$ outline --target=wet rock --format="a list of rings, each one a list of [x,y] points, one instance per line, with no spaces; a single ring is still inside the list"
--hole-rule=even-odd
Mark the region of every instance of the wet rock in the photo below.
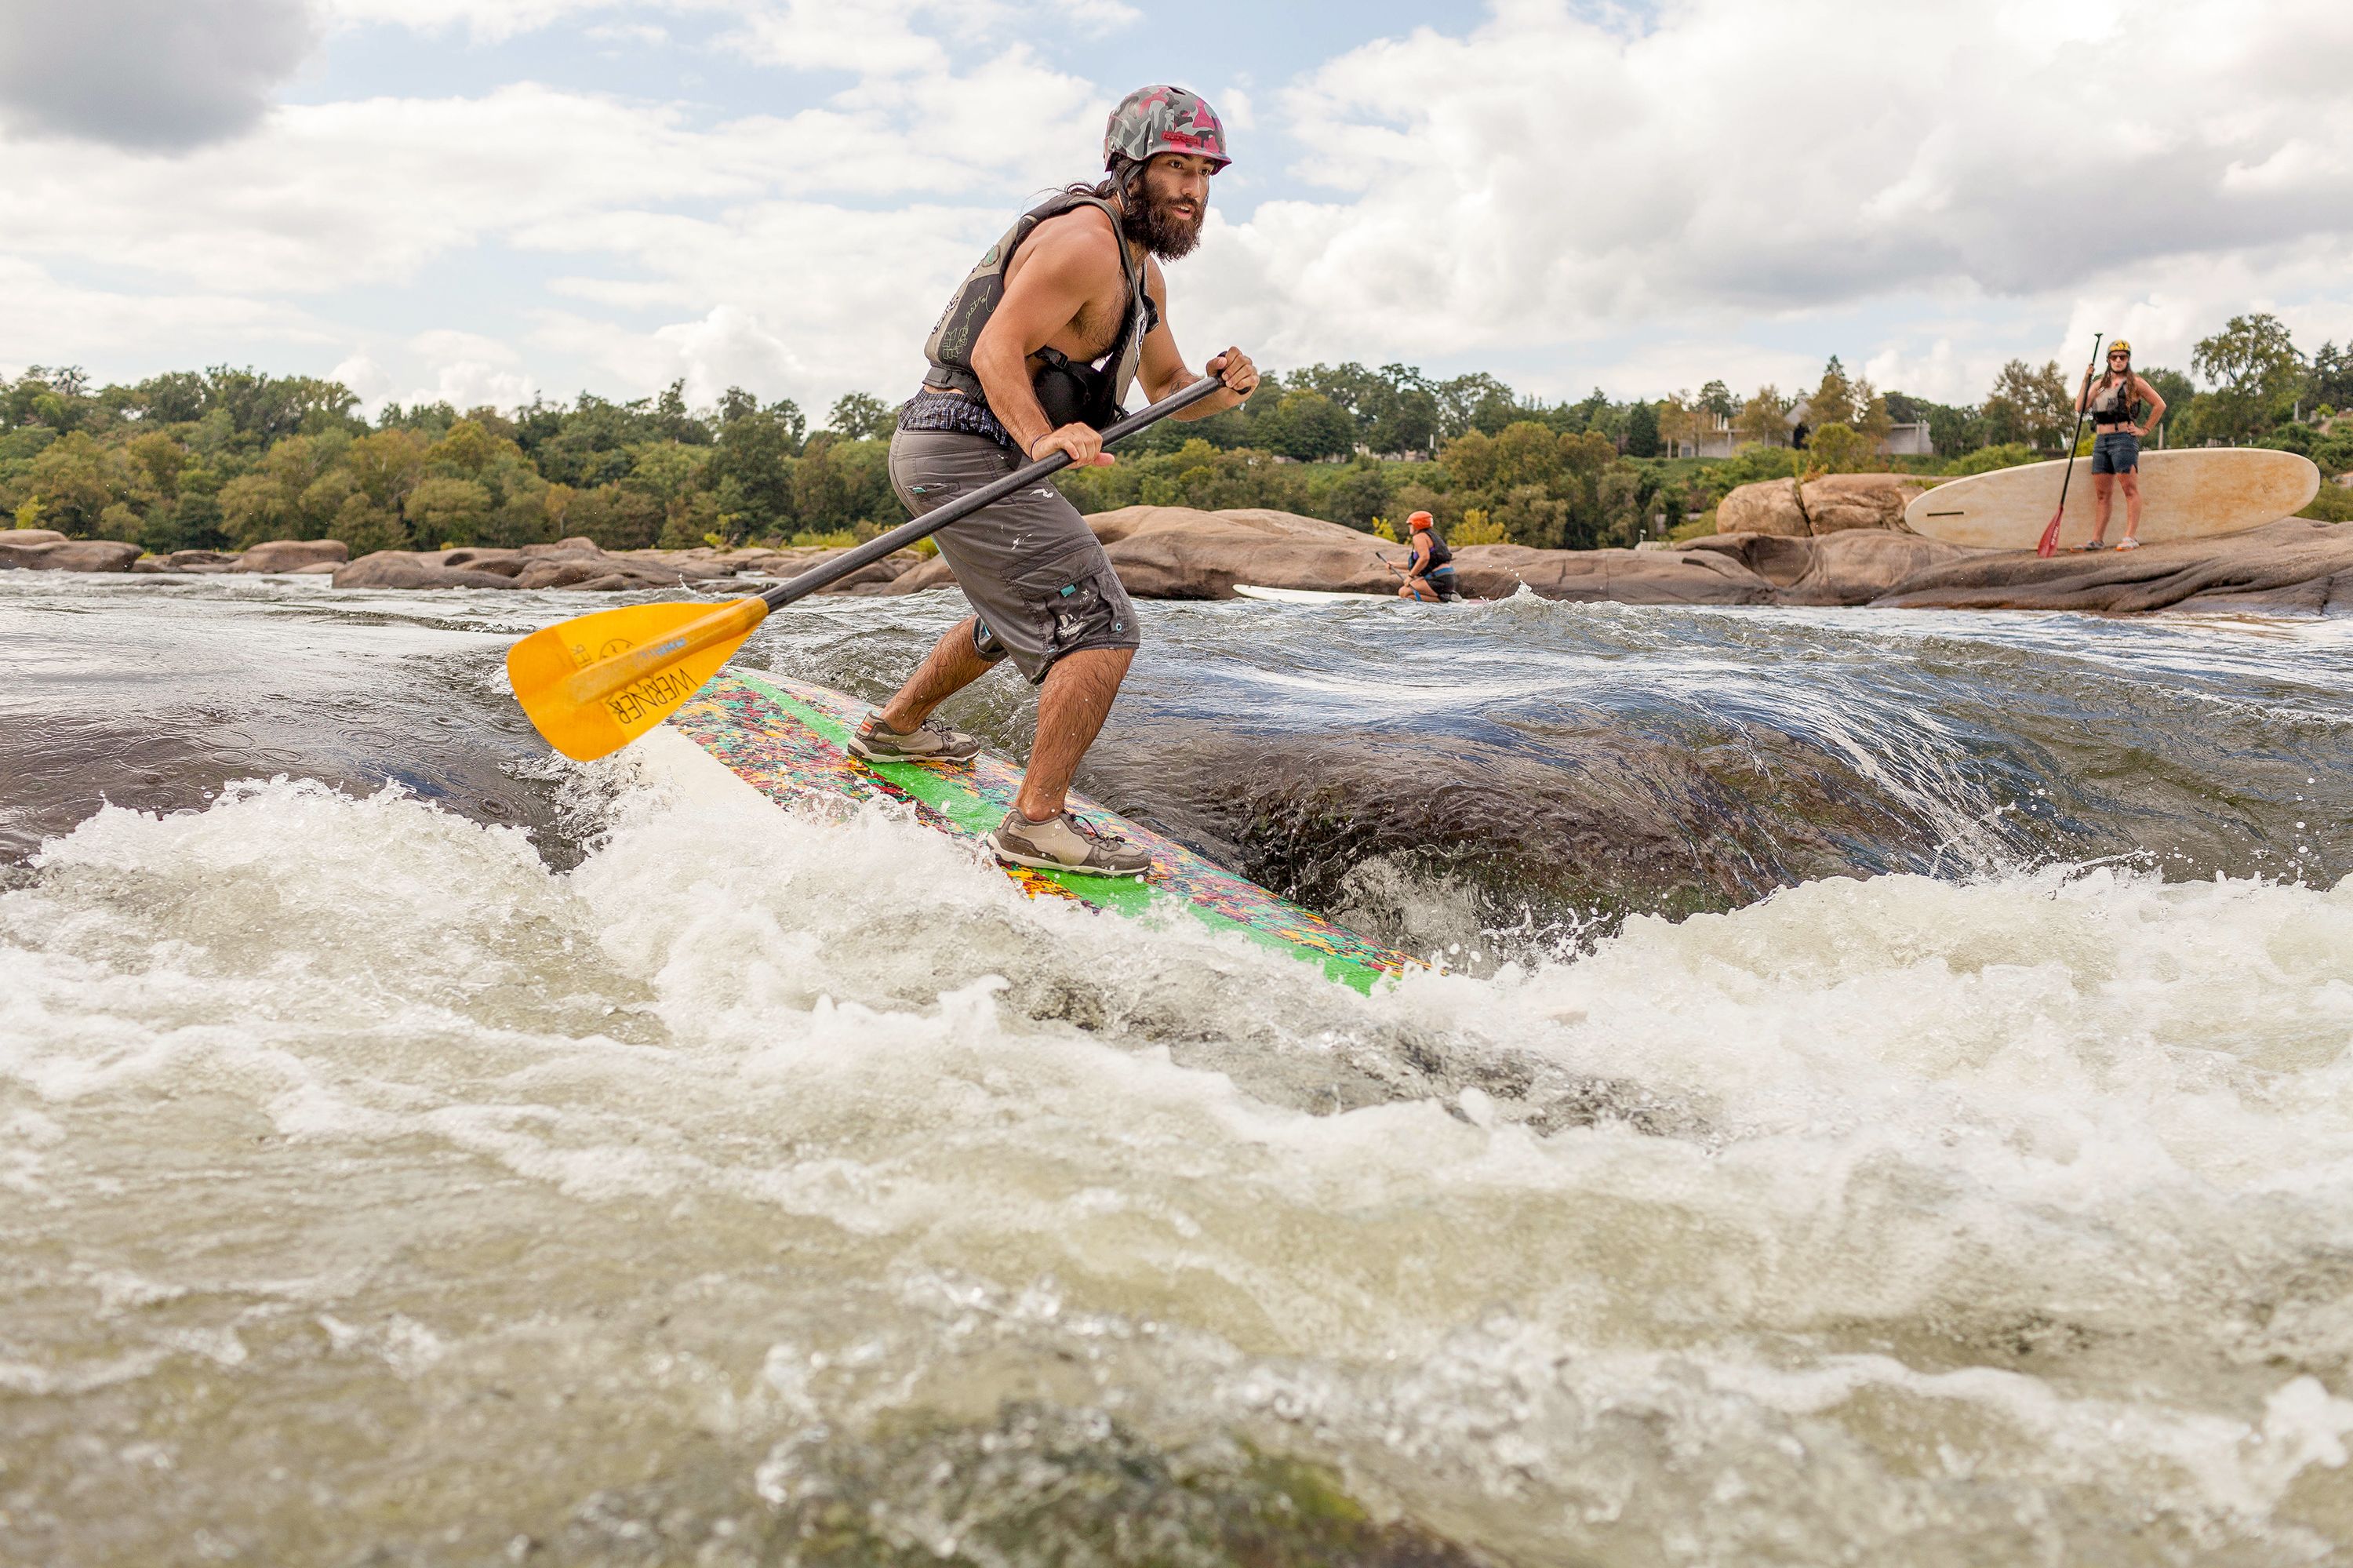
[[[841,553],[835,549],[654,550],[607,553],[584,536],[512,548],[464,547],[435,552],[379,551],[332,569],[335,587],[346,588],[487,588],[613,592],[721,584],[740,576],[787,577]],[[885,584],[920,561],[912,552],[902,551],[861,569],[826,591],[858,591],[865,584]]]
[[[342,541],[330,539],[271,541],[252,546],[237,558],[234,570],[244,573],[286,573],[322,565],[332,568],[350,559],[349,546]]]
[[[1873,529],[1852,529],[1806,539],[1763,534],[1720,535],[1694,540],[1683,546],[1687,552],[1721,555],[1739,562],[1773,587],[1773,603],[1809,606],[1849,606],[1867,604],[1915,574],[1986,552],[1910,535]]]
[[[1773,586],[1737,559],[1720,552],[1645,552],[1630,549],[1558,551],[1508,545],[1467,546],[1455,551],[1456,571],[1466,594],[1487,599],[1508,598],[1523,586],[1545,599],[1584,602],[1605,601],[1634,604],[1759,604],[1774,602]]]
[[[1395,593],[1398,577],[1386,562],[1403,564],[1406,547],[1336,524],[1261,508],[1212,513],[1176,507],[1130,507],[1089,517],[1114,568],[1132,596],[1148,599],[1195,599],[1231,598],[1236,584],[1380,594]],[[1549,551],[1507,545],[1458,547],[1454,563],[1465,594],[1485,598],[1509,597],[1524,585],[1545,598],[1581,600],[1615,599],[1625,603],[1769,603],[1771,588],[1736,560],[1719,555],[1699,556],[1630,550]],[[900,576],[886,591],[908,593],[954,586],[946,562],[935,559]]]
[[[156,562],[155,569],[176,574],[205,574],[234,572],[238,569],[238,556],[235,553],[196,549],[187,549],[152,558]],[[139,565],[142,569],[149,567],[149,560],[142,559]]]
[[[2289,612],[2353,612],[2353,529],[2304,518],[2291,518],[2234,535],[2151,545],[2130,552],[2066,553],[2045,560],[2025,551],[1981,552],[1915,572],[1871,602],[1880,607],[2058,609],[2127,612],[2168,609]]]
[[[450,567],[415,552],[380,551],[367,554],[334,570],[332,585],[339,589],[416,589],[447,588],[512,588],[517,586],[512,577],[493,572]]]
[[[116,573],[128,571],[142,553],[137,545],[110,541],[52,539],[19,545],[0,537],[0,569],[17,569]],[[49,532],[33,530],[17,532]]]

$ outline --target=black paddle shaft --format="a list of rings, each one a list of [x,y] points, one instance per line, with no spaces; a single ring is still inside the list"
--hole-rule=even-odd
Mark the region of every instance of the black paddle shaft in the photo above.
[[[765,591],[759,597],[774,610],[807,596],[1000,500],[1069,466],[1071,460],[1067,452],[1058,451],[956,500],[890,530],[837,557]],[[1175,393],[1103,429],[1103,443],[1107,446],[1148,427],[1161,419],[1224,388],[1217,376],[1205,376]]]
[[[2098,368],[2100,345],[2104,339],[2104,334],[2095,334],[2094,351],[2081,396],[2084,406],[2079,408],[2078,416],[2072,432],[2068,450],[2067,465],[2063,474],[2063,484],[2057,516],[2063,516],[2064,504],[2072,477],[2073,461],[2089,400],[2089,388],[2092,374]]]

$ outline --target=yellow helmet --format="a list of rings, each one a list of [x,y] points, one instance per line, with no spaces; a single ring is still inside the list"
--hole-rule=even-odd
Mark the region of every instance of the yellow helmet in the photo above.
[[[2121,338],[2117,338],[2110,341],[2107,347],[2107,352],[2112,354],[2120,351],[2126,353],[2129,356],[2131,353],[2131,345],[2127,341]]]

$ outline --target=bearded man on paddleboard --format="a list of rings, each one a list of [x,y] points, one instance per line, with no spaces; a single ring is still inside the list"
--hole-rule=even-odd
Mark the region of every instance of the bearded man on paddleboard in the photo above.
[[[951,300],[925,346],[931,367],[917,396],[902,408],[891,448],[890,474],[898,497],[918,516],[1059,450],[1078,465],[1111,464],[1098,432],[1114,421],[1134,381],[1155,402],[1200,379],[1185,366],[1166,321],[1166,284],[1158,263],[1187,255],[1199,239],[1211,177],[1229,163],[1221,124],[1205,101],[1179,88],[1155,85],[1130,94],[1111,115],[1103,147],[1108,177],[1094,186],[1072,186],[1023,216],[980,260]],[[849,750],[871,760],[969,760],[981,741],[930,719],[937,705],[1008,657],[1040,691],[1038,733],[1019,794],[989,841],[997,857],[1018,864],[1133,876],[1150,867],[1145,852],[1067,811],[1068,784],[1107,714],[1140,641],[1135,611],[1099,543],[1073,505],[1044,481],[942,530],[938,548],[976,611],[945,634],[895,696],[854,732]],[[1240,405],[1259,381],[1251,361],[1231,346],[1207,365],[1226,387],[1170,417],[1196,419]]]

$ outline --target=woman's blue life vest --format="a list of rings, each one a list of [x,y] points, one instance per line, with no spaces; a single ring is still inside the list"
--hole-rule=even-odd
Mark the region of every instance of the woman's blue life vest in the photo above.
[[[1033,373],[1033,390],[1054,428],[1080,421],[1103,429],[1123,416],[1124,400],[1136,377],[1144,340],[1157,324],[1158,313],[1147,291],[1145,270],[1134,259],[1120,227],[1120,212],[1106,200],[1081,192],[1064,192],[1023,214],[980,259],[948,302],[925,344],[926,387],[955,390],[986,404],[986,393],[971,364],[972,352],[1004,293],[1006,273],[1018,248],[1039,224],[1084,207],[1094,207],[1109,218],[1118,238],[1129,302],[1111,350],[1092,364],[1075,363],[1050,346],[1038,351],[1044,364]]]

